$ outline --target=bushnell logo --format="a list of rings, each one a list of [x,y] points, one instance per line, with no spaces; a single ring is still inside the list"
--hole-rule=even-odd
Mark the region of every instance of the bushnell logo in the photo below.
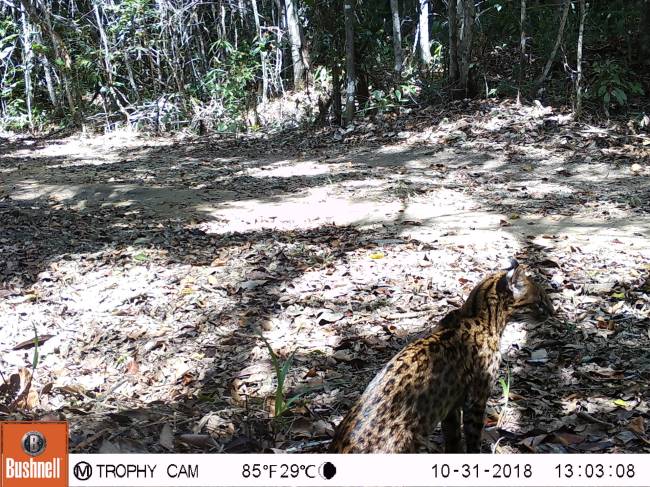
[[[0,422],[0,462],[0,486],[7,487],[66,487],[68,483],[68,431],[66,422]]]
[[[22,444],[23,451],[27,454],[31,456],[37,456],[41,454],[45,450],[47,442],[43,434],[37,431],[28,431],[23,437],[21,442]]]

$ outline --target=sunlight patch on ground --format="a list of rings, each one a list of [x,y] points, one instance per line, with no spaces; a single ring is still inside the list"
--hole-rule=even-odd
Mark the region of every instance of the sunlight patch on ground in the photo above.
[[[531,197],[541,199],[549,195],[569,195],[575,193],[576,189],[568,185],[560,183],[539,182],[527,181],[522,181],[521,184],[527,186],[529,189],[529,193]]]
[[[500,158],[495,158],[487,161],[483,163],[482,168],[486,170],[491,171],[503,168],[507,163],[506,159]]]
[[[247,174],[251,176],[260,178],[271,177],[286,177],[305,176],[326,175],[332,172],[331,168],[326,165],[310,160],[297,162],[289,160],[283,160],[274,163],[268,166],[262,166],[258,168],[250,169]]]
[[[83,312],[90,312],[118,316],[123,313],[118,312],[132,302],[150,299],[163,299],[165,295],[165,283],[154,276],[145,264],[153,259],[153,255],[147,255],[147,251],[129,247],[125,252],[132,255],[132,264],[126,268],[112,270],[104,268],[79,275],[79,269],[71,268],[68,273],[72,276],[79,276],[82,280],[77,280],[66,292],[62,293],[62,298],[67,304],[68,309]],[[67,266],[63,262],[62,267]]]
[[[280,200],[271,202],[255,199],[234,202],[218,207],[207,205],[201,205],[196,209],[207,214],[213,219],[228,224],[207,222],[205,230],[209,233],[221,233],[229,231],[249,231],[264,228],[288,229],[295,228],[310,228],[326,224],[346,225],[356,223],[375,223],[393,219],[400,208],[398,201],[383,203],[379,206],[373,201],[356,201],[332,194],[331,188],[326,186],[310,190],[308,194],[301,197],[285,197]]]
[[[634,247],[640,250],[648,251],[649,247],[647,239],[650,234],[650,223],[646,217],[630,217],[604,222],[600,220],[581,217],[573,217],[554,216],[541,218],[524,218],[516,224],[523,230],[523,223],[532,222],[536,225],[528,226],[529,232],[537,234],[533,241],[547,247],[552,244],[549,240],[550,235],[580,246],[584,251],[597,252],[605,247],[617,246]]]
[[[114,133],[101,136],[86,137],[82,135],[77,135],[42,146],[29,145],[29,141],[23,141],[24,148],[16,150],[8,154],[13,157],[31,160],[35,157],[42,157],[58,159],[61,166],[74,165],[91,165],[104,164],[110,162],[119,162],[121,159],[119,150],[130,148],[134,150],[142,148],[144,139],[131,134],[121,133]],[[160,139],[155,142],[157,146],[171,143],[167,139]]]

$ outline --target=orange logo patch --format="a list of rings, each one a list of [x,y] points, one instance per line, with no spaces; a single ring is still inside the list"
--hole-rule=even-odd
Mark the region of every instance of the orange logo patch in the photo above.
[[[0,487],[31,487],[36,485],[44,487],[66,487],[68,483],[68,427],[66,422],[0,422]]]

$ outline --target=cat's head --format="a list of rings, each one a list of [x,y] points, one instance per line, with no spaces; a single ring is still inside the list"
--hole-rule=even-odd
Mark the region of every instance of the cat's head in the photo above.
[[[554,307],[544,288],[532,278],[530,271],[525,266],[519,265],[515,259],[511,259],[510,267],[507,271],[505,278],[509,289],[513,296],[513,308],[528,308],[534,315],[538,319],[544,319],[554,314]]]

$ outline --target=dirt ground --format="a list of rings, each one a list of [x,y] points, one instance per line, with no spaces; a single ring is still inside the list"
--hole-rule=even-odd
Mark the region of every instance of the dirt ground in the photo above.
[[[348,129],[205,137],[158,137],[124,133],[60,138],[0,137],[0,370],[0,418],[64,418],[70,421],[72,452],[261,451],[323,451],[335,426],[376,371],[410,339],[429,330],[444,313],[461,304],[474,283],[515,256],[546,280],[558,314],[542,324],[513,320],[503,338],[502,384],[510,383],[509,395],[495,383],[484,435],[485,452],[650,452],[649,428],[650,374],[650,165],[650,137],[623,127],[599,128],[573,122],[568,116],[548,108],[476,103],[446,113],[422,112],[391,119],[364,121]],[[286,383],[286,398],[295,398],[286,414],[273,418],[277,378],[260,331],[282,361],[295,354]],[[440,446],[439,432],[433,432],[431,452]]]

